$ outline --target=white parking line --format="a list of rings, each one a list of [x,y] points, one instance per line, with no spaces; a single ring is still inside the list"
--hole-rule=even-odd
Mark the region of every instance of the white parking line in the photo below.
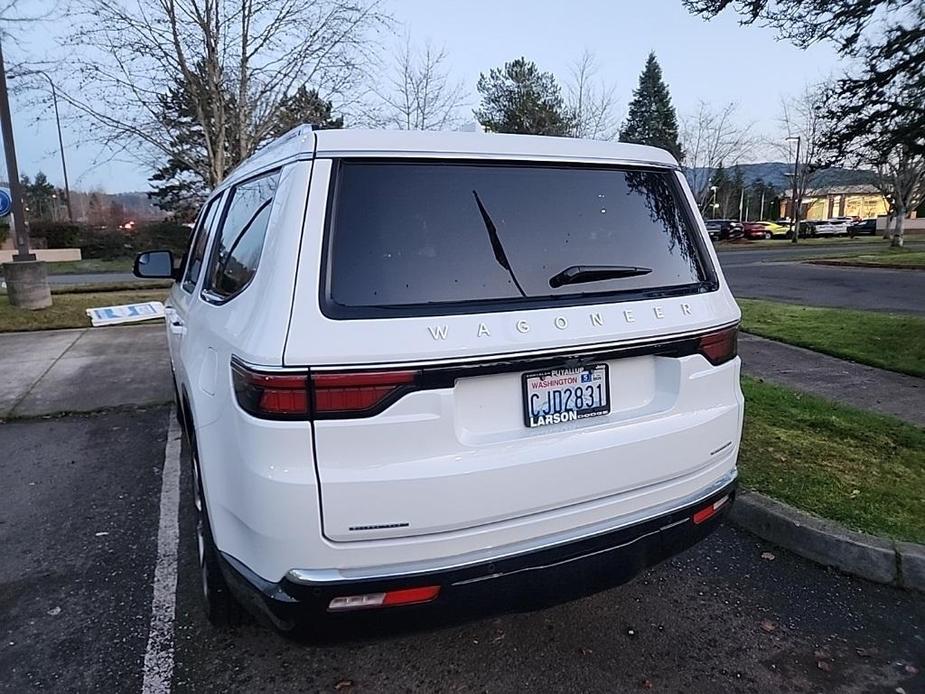
[[[142,694],[165,694],[170,692],[174,663],[174,626],[177,579],[177,565],[179,530],[178,526],[181,432],[173,409],[171,407],[162,478],[159,524],[157,543],[157,557],[154,576],[149,636],[144,660]]]

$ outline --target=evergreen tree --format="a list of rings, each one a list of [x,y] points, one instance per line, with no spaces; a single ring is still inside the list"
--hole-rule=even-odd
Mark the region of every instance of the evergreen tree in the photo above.
[[[181,221],[191,221],[211,186],[198,172],[209,169],[205,164],[208,154],[205,149],[206,138],[196,115],[196,105],[192,97],[193,91],[181,82],[168,89],[160,98],[158,117],[172,133],[171,153],[150,178],[154,191],[148,195],[159,208],[173,213],[175,218]],[[343,119],[332,115],[332,103],[321,98],[317,91],[302,85],[279,105],[267,131],[259,134],[258,147],[304,122],[326,129],[343,127]],[[240,163],[239,135],[236,120],[225,124],[224,134],[226,173]],[[228,90],[223,95],[226,113],[234,113],[236,109],[236,97]]]
[[[491,132],[564,136],[568,135],[572,126],[559,86],[553,74],[540,71],[536,64],[522,57],[505,64],[503,68],[492,68],[488,75],[480,74],[477,87],[481,97],[481,106],[474,114],[479,122]]]
[[[638,87],[634,90],[627,117],[620,131],[619,141],[654,146],[667,150],[680,162],[683,158],[683,152],[679,140],[679,132],[676,113],[671,101],[667,85],[663,81],[661,69],[653,51],[648,57],[646,64],[640,76]]]
[[[54,198],[55,192],[54,186],[49,183],[45,174],[39,170],[33,181],[26,175],[21,176],[21,183],[25,205],[29,212],[28,217],[33,220],[40,220],[53,219],[55,202]]]

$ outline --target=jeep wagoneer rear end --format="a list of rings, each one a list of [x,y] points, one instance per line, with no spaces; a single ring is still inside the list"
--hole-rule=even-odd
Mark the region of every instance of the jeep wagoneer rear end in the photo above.
[[[233,591],[284,628],[312,615],[426,604],[427,610],[482,603],[490,596],[509,609],[539,596],[553,601],[618,583],[708,534],[732,503],[743,409],[735,342],[739,312],[724,280],[683,176],[671,155],[654,148],[566,139],[486,134],[306,131],[231,177],[223,206],[236,186],[269,170],[276,174],[261,257],[249,285],[229,301],[204,307],[201,328],[188,321],[184,341],[197,340],[216,376],[203,393],[202,365],[177,369],[196,441],[210,537]]]

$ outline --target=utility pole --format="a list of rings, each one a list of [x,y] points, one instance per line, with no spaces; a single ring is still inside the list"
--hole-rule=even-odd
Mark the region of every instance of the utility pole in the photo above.
[[[788,137],[785,139],[789,141],[796,140],[796,148],[794,166],[791,205],[792,234],[791,243],[798,243],[800,215],[800,202],[797,198],[798,188],[798,173],[801,137],[799,136]]]
[[[44,262],[39,262],[30,250],[29,228],[24,214],[22,194],[16,158],[4,60],[2,50],[2,39],[0,39],[0,135],[2,135],[12,203],[12,223],[17,251],[13,258],[13,262],[3,264],[3,272],[7,287],[7,293],[10,304],[19,308],[32,309],[45,308],[52,305],[52,301]]]
[[[739,221],[742,222],[743,220],[744,195],[745,193],[744,184],[740,191],[739,214]]]
[[[28,225],[24,213],[22,192],[16,157],[6,80],[5,65],[2,50],[2,42],[0,42],[0,128],[2,135],[10,192],[12,199],[12,225],[17,252],[13,257],[14,261],[28,261],[35,260],[35,255],[30,253]]]
[[[759,221],[764,220],[765,208],[765,191],[763,187],[762,190],[759,211]]]

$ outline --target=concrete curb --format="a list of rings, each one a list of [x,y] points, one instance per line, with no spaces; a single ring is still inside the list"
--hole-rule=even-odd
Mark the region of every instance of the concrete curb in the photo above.
[[[758,536],[813,561],[874,582],[893,585],[925,592],[925,545],[894,541],[848,530],[836,523],[816,517],[760,494],[740,489],[730,514],[730,521]]]
[[[840,267],[847,267],[900,270],[923,271],[925,268],[919,265],[905,265],[897,263],[869,263],[819,259],[820,260],[809,259],[801,262],[817,265]]]

